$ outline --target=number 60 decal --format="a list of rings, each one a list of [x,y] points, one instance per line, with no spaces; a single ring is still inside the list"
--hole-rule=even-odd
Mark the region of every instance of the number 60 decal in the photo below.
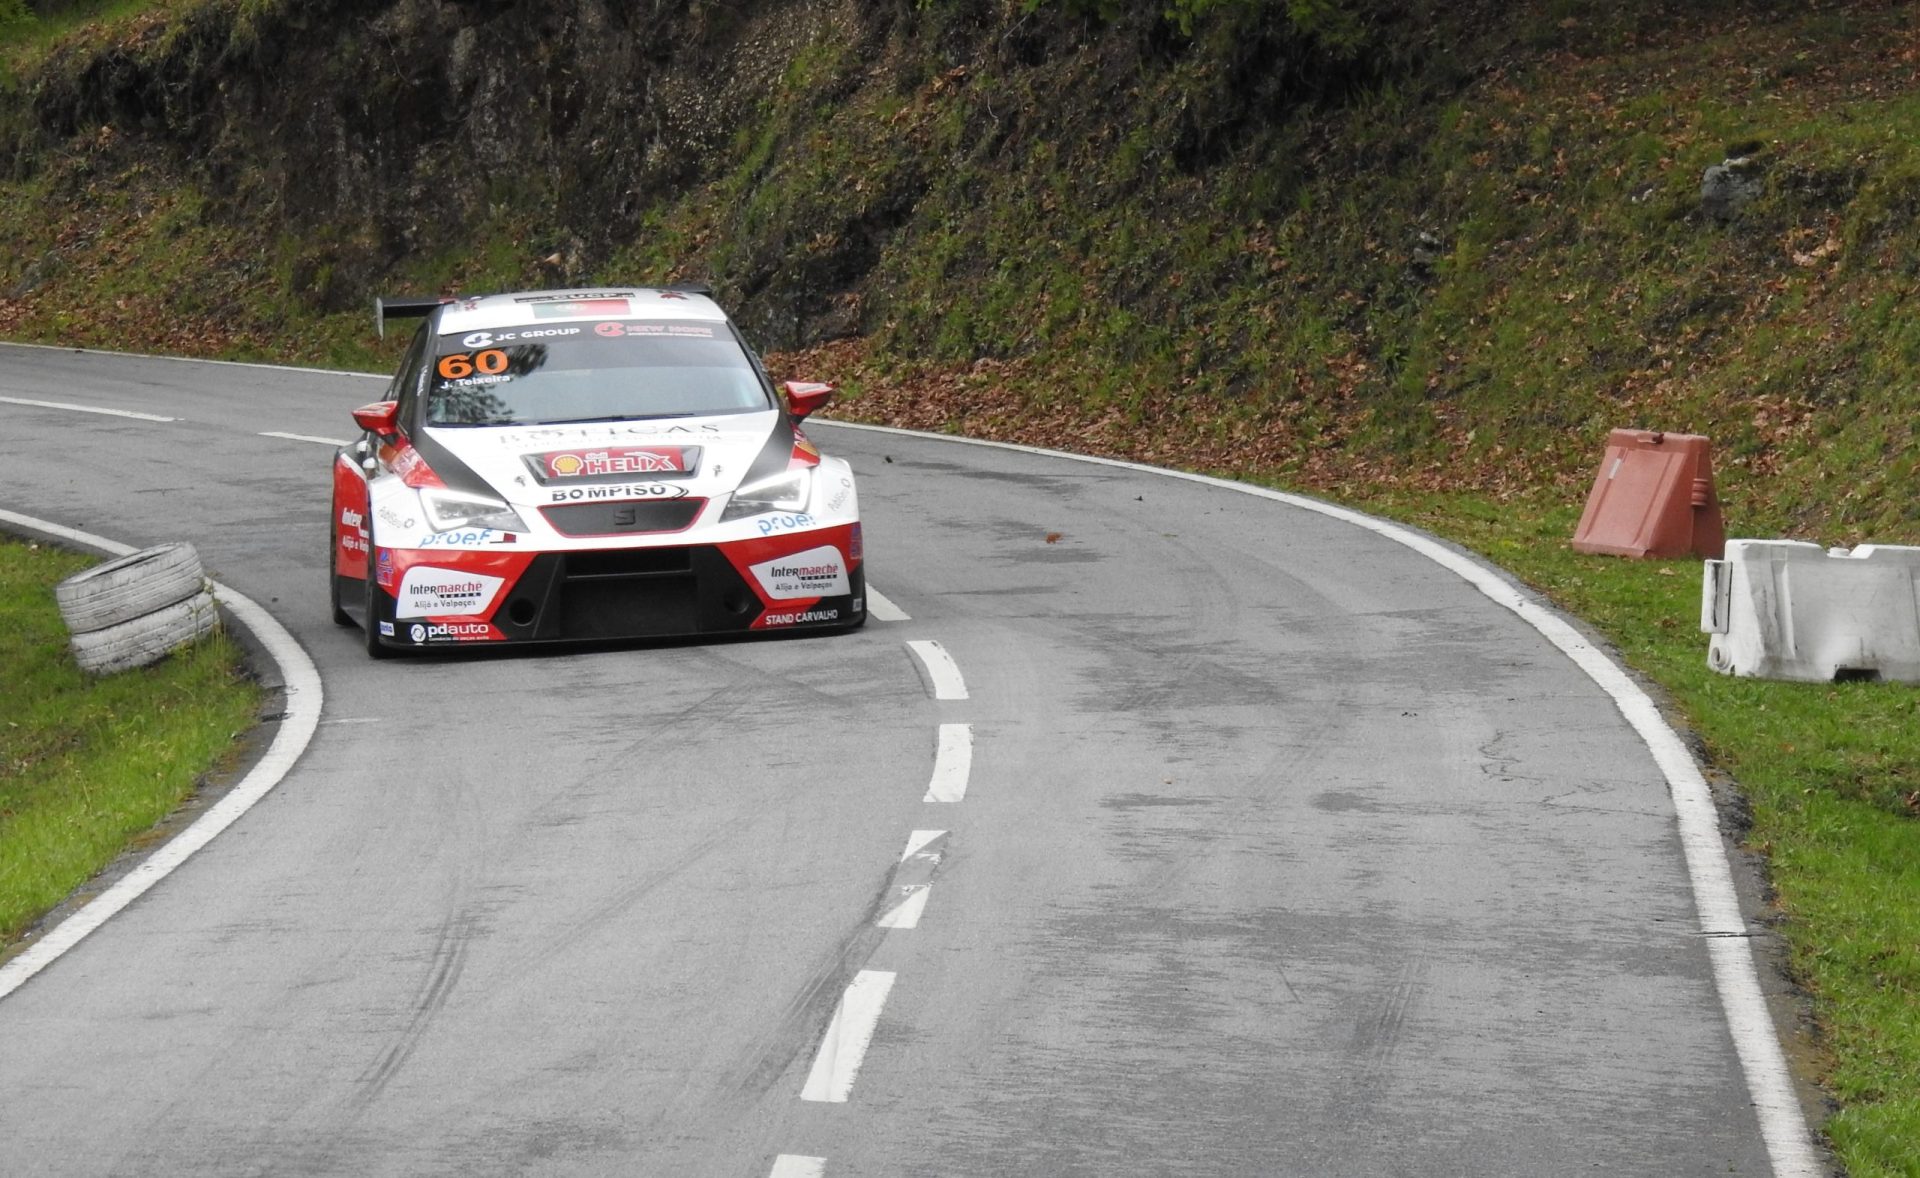
[[[438,375],[444,380],[458,380],[471,375],[476,371],[488,375],[495,375],[505,372],[510,363],[507,354],[503,349],[488,349],[470,354],[451,354],[441,357],[437,366]]]

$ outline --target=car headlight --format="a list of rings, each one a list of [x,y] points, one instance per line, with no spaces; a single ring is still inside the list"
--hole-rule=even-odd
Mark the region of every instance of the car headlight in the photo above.
[[[528,531],[527,526],[515,510],[500,499],[437,488],[422,488],[419,492],[425,516],[435,533],[468,528],[485,528],[521,532]]]
[[[720,518],[721,522],[777,511],[802,512],[811,498],[813,467],[802,467],[741,487],[734,492]]]

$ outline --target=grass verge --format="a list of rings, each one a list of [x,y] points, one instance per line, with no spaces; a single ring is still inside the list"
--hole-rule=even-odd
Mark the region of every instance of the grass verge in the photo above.
[[[67,650],[67,636],[51,588],[60,579],[96,562],[92,557],[0,539],[0,664],[8,679],[0,725],[0,944],[7,943],[143,835],[192,793],[202,775],[231,753],[235,735],[252,724],[260,702],[260,690],[240,673],[240,649],[220,633],[148,668],[96,679],[80,671]]]

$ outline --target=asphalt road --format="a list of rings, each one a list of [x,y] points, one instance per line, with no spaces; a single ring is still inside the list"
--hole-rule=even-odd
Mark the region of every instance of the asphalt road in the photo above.
[[[272,610],[313,657],[328,689],[320,733],[291,775],[232,830],[0,1005],[0,1174],[1212,1175],[1759,1175],[1770,1171],[1698,928],[1665,781],[1607,697],[1537,633],[1441,567],[1366,531],[1287,506],[1123,469],[821,425],[813,436],[858,469],[872,584],[911,616],[848,635],[376,662],[328,619],[324,595],[328,446],[263,432],[342,437],[380,384],[352,377],[0,348],[0,507],[139,544],[191,539],[215,576]],[[938,642],[965,681],[965,698],[935,698],[941,681],[908,642]],[[158,422],[23,404],[33,399],[172,417]]]

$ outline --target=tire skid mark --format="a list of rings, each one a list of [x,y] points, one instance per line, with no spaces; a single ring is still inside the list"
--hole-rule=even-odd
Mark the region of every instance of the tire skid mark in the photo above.
[[[358,1098],[362,1104],[375,1100],[415,1051],[456,986],[464,969],[469,944],[479,923],[471,910],[448,916],[440,927],[431,959],[432,963],[405,1028],[375,1063],[357,1079],[362,1088]]]
[[[894,872],[889,871],[879,880],[865,909],[835,947],[827,953],[806,980],[788,1000],[773,1030],[762,1036],[737,1069],[731,1086],[738,1097],[749,1099],[766,1092],[801,1056],[818,1045],[847,987],[867,965],[889,932],[879,923],[894,899]]]
[[[1377,998],[1377,1002],[1355,1022],[1346,1056],[1356,1062],[1354,1068],[1335,1089],[1335,1107],[1344,1109],[1349,1120],[1386,1099],[1392,1070],[1401,1047],[1408,1017],[1424,989],[1427,970],[1425,954],[1405,960],[1389,986]]]
[[[912,834],[895,870],[887,892],[887,904],[876,922],[880,927],[892,929],[914,929],[926,906],[934,877],[945,855],[949,839],[947,831],[916,830]]]

